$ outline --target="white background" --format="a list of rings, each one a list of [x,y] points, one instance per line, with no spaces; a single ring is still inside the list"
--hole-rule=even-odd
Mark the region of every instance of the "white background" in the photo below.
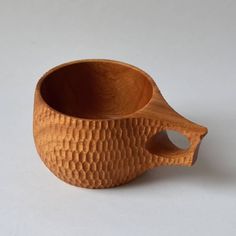
[[[122,0],[117,1],[93,0],[30,0],[26,1],[0,0],[0,225],[0,235],[48,235],[52,236],[71,235],[137,235],[236,235],[236,124],[236,1],[232,0]],[[142,68],[154,78],[167,101],[180,113],[192,120],[209,127],[209,133],[202,143],[197,163],[191,168],[178,167],[160,168],[150,171],[129,184],[117,188],[102,190],[92,190],[73,187],[60,181],[45,168],[35,150],[32,134],[32,116],[34,88],[39,77],[51,67],[72,60],[85,58],[106,58],[124,61]]]

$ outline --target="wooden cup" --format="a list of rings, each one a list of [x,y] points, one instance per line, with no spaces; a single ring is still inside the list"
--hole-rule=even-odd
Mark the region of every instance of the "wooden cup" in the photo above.
[[[38,152],[45,165],[58,177],[62,180],[73,185],[90,188],[106,188],[120,185],[128,182],[149,169],[163,165],[173,165],[190,166],[195,162],[200,142],[207,132],[207,128],[198,125],[186,119],[173,110],[164,99],[151,77],[143,71],[126,63],[110,60],[79,60],[60,65],[47,72],[38,82],[35,93],[33,129],[35,143]],[[168,137],[166,130],[174,130],[188,138],[190,144],[187,149],[181,149],[174,145]]]

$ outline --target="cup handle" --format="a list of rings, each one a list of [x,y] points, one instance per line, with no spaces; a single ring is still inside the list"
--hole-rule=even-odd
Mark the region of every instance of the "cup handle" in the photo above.
[[[197,158],[199,148],[201,141],[208,131],[207,128],[197,124],[185,118],[178,113],[172,108],[169,105],[165,100],[161,94],[159,90],[157,90],[152,100],[145,110],[142,112],[145,117],[155,121],[157,124],[158,128],[153,130],[148,138],[146,144],[146,148],[152,155],[151,167],[154,167],[162,165],[171,165],[190,166],[194,164]],[[182,149],[173,144],[169,138],[167,134],[166,130],[171,130],[176,131],[187,138],[189,141],[189,147],[186,149]]]
[[[188,132],[184,131],[184,133],[177,129],[173,128],[167,128],[169,129],[164,129],[160,131],[149,139],[146,144],[146,148],[149,152],[153,154],[152,159],[151,167],[155,167],[163,165],[171,165],[190,166],[194,164],[197,158],[198,154],[199,147],[201,142],[202,136],[197,133]],[[187,137],[189,141],[189,147],[186,149],[182,149],[178,147],[170,140],[166,131],[168,130],[172,130],[177,131]]]

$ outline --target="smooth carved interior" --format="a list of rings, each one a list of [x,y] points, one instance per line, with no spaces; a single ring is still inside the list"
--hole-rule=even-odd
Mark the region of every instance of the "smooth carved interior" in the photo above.
[[[131,114],[145,106],[151,98],[152,94],[152,86],[144,73],[127,65],[108,61],[86,61],[64,66],[50,73],[43,81],[41,85],[41,95],[48,105],[62,113],[73,116],[84,118],[95,118],[99,119],[125,115]]]

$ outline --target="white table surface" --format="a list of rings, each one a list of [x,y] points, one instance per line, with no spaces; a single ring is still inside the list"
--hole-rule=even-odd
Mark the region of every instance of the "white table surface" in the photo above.
[[[65,235],[110,235],[159,235],[236,235],[236,114],[236,1],[231,0],[152,0],[112,0],[76,0],[30,0],[26,1],[0,0],[0,161],[0,235],[6,236],[11,235],[33,236],[40,235],[58,236]],[[65,184],[52,175],[41,162],[35,150],[32,134],[32,116],[34,87],[40,76],[51,67],[71,60],[84,58],[106,58],[124,61],[142,68],[154,78],[166,99],[174,109],[188,118],[209,128],[209,133],[202,143],[197,163],[191,168],[173,167],[153,169],[129,184],[117,188],[102,190],[93,190],[78,188]]]

